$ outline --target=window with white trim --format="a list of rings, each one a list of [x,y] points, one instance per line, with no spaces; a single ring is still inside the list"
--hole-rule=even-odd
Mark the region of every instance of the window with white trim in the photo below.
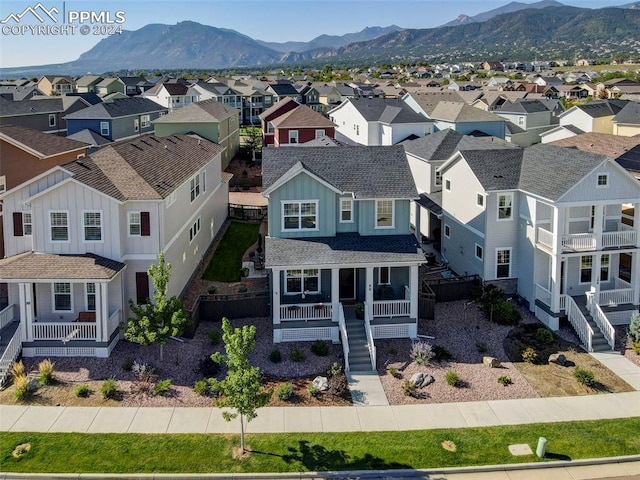
[[[31,236],[32,234],[32,216],[31,212],[22,212],[23,234],[25,236]]]
[[[199,217],[190,228],[190,242],[192,242],[199,232],[201,228],[201,221],[200,217]]]
[[[316,139],[325,137],[325,130],[323,129],[316,129],[315,132],[315,137]]]
[[[589,255],[590,256],[580,256],[580,279],[579,283],[583,284],[590,283],[592,278],[593,257]]]
[[[483,258],[483,247],[477,244],[475,244],[475,257],[480,260],[484,259]]]
[[[201,192],[200,185],[200,176],[201,175],[197,174],[190,181],[190,198],[192,203],[198,196],[199,196]]]
[[[600,188],[607,187],[608,185],[608,180],[609,176],[607,172],[603,174],[598,174],[597,179],[597,187]]]
[[[390,278],[390,267],[386,266],[382,267],[378,267],[378,284],[381,285],[388,285],[391,283]]]
[[[314,201],[288,201],[282,203],[282,229],[287,231],[306,230],[316,230],[318,227],[318,200]]]
[[[6,191],[6,177],[7,176],[4,175],[0,176],[0,193]]]
[[[63,211],[50,211],[50,225],[51,241],[56,242],[65,242],[69,240],[68,213]]]
[[[166,199],[166,206],[169,207],[176,202],[177,196],[177,194],[175,190],[169,194]]]
[[[435,186],[441,186],[442,184],[442,175],[440,171],[436,170],[435,173]]]
[[[288,294],[316,293],[320,293],[320,271],[317,269],[294,269],[285,271],[285,293]]]
[[[509,278],[511,275],[510,269],[511,261],[511,249],[510,248],[506,249],[496,249],[496,278]]]
[[[477,206],[482,207],[480,208],[484,207],[484,197],[482,194],[478,193],[476,197],[476,202]]]
[[[128,212],[128,228],[129,236],[141,236],[141,216],[140,212]]]
[[[519,116],[518,119],[518,124],[519,126],[523,126],[524,124],[524,116]]]
[[[85,292],[86,304],[85,306],[87,311],[96,311],[96,283],[85,283]]]
[[[394,200],[376,200],[376,221],[375,228],[394,228]]]
[[[109,122],[100,122],[100,132],[102,136],[109,136],[110,132],[110,127]]]
[[[272,103],[272,97],[270,96],[265,96],[264,99],[264,104],[269,105]]]
[[[288,140],[290,144],[297,144],[298,142],[298,131],[296,130],[290,130],[288,133]]]
[[[353,199],[347,198],[341,198],[340,201],[340,218],[339,223],[353,223]]]
[[[446,224],[444,226],[444,235],[446,238],[450,238],[451,234],[450,226]]]
[[[102,241],[102,220],[100,211],[84,211],[83,214],[83,221],[84,239],[86,242],[93,241]]]
[[[610,259],[609,254],[603,254],[601,257],[601,264],[600,281],[603,282],[608,282],[609,280],[609,267]]]
[[[449,179],[445,179],[445,190],[450,191],[451,191],[451,181]]]
[[[151,121],[150,116],[149,114],[145,115],[142,115],[141,118],[141,126],[142,128],[146,128],[150,126],[151,125]]]
[[[512,192],[507,194],[502,194],[498,195],[497,212],[497,220],[511,220],[513,216],[513,196]]]
[[[135,120],[134,118],[134,122],[133,126],[134,132],[138,132],[139,130],[139,119],[136,118]]]
[[[56,125],[56,115],[54,114],[49,114],[49,118],[48,116],[49,122],[49,127],[55,127]]]
[[[69,283],[55,282],[53,285],[53,304],[54,302],[53,309],[54,312],[68,312],[73,310],[72,298],[71,291],[71,284]]]

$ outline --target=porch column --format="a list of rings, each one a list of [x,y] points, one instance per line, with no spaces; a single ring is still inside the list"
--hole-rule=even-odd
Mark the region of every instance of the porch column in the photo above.
[[[634,203],[634,207],[633,228],[635,229],[636,233],[636,247],[640,248],[640,202],[636,202],[638,203]],[[636,277],[637,279],[637,274]]]
[[[374,299],[373,292],[373,267],[366,267],[366,273],[365,282],[366,286],[365,295],[365,300],[368,310],[370,320],[373,318],[373,303]]]
[[[591,290],[594,294],[593,300],[594,304],[598,305],[599,303],[600,288],[601,264],[602,253],[595,253],[592,258],[593,259],[592,263]]]
[[[631,267],[631,283],[633,290],[633,305],[640,305],[640,252],[636,252],[631,253],[632,258]]]
[[[560,206],[558,207],[554,207],[553,225],[554,243],[552,247],[552,251],[553,255],[555,255],[562,252],[562,237],[565,231],[565,214],[564,207]],[[559,276],[555,278],[559,279]]]
[[[108,283],[98,283],[96,286],[96,293],[100,292],[100,302],[96,301],[96,323],[96,341],[108,341],[111,333],[109,330],[109,318]],[[98,316],[98,309],[100,313]]]
[[[22,333],[22,338],[26,341],[33,341],[33,333],[32,329],[33,317],[33,312],[32,283],[22,282],[19,285],[19,304],[20,318]]]
[[[595,238],[596,250],[602,250],[602,238],[604,219],[604,214],[605,208],[601,205],[594,205],[594,224],[593,231]],[[598,271],[598,279],[599,277],[599,269]]]
[[[273,291],[272,295],[273,317],[273,324],[280,324],[280,284],[281,270],[273,268],[272,270],[273,278]]]
[[[420,244],[421,240],[421,208],[417,201],[414,201],[413,204],[414,208],[415,220],[415,235],[416,239]]]
[[[332,321],[338,321],[338,313],[340,305],[339,296],[339,268],[333,268],[331,271],[331,293],[332,315]]]
[[[417,265],[410,266],[410,283],[409,287],[410,301],[410,318],[418,319],[418,292],[419,284],[418,280],[419,278]]]
[[[550,307],[552,312],[557,313],[560,311],[560,297],[561,275],[561,257],[558,255],[551,255],[551,269],[550,273],[551,279],[550,287],[551,293],[551,303]]]

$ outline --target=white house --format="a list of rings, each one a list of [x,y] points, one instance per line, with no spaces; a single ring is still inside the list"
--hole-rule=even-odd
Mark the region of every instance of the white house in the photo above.
[[[145,97],[171,110],[179,108],[197,102],[200,98],[200,92],[191,85],[186,85],[179,82],[166,82],[164,83],[159,83],[142,93],[141,96]]]
[[[162,138],[146,135],[131,141],[107,146],[89,156],[50,170],[0,195],[3,203],[6,259],[0,260],[0,276],[9,286],[9,306],[0,313],[0,328],[12,328],[13,352],[5,349],[1,366],[6,369],[5,355],[13,355],[21,349],[24,356],[88,356],[107,357],[119,339],[118,324],[130,316],[128,302],[144,303],[151,294],[147,270],[161,251],[173,266],[168,295],[180,294],[227,215],[228,187],[221,174],[220,161],[222,147],[199,137],[187,135],[173,135]]]

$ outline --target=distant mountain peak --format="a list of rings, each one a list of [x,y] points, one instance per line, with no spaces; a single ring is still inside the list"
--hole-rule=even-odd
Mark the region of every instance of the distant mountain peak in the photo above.
[[[495,9],[472,16],[464,14],[459,15],[456,19],[445,24],[443,26],[447,27],[470,23],[479,23],[484,22],[496,16],[506,13],[513,13],[521,10],[530,9],[540,9],[550,7],[560,7],[565,5],[555,0],[541,0],[537,2],[528,4],[516,1],[511,2]]]

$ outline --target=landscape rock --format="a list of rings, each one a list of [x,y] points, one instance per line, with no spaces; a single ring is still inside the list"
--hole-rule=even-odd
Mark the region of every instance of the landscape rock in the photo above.
[[[410,379],[410,380],[417,388],[421,388],[425,387],[434,382],[434,378],[431,374],[419,372],[414,374]]]
[[[491,368],[499,368],[502,366],[501,365],[500,361],[493,357],[485,356],[483,358],[483,364]]]
[[[564,354],[558,353],[554,353],[549,356],[548,361],[550,363],[555,363],[559,365],[564,366],[566,365],[567,360]]]
[[[313,381],[312,383],[314,387],[318,389],[320,391],[326,391],[328,388],[328,381],[327,377],[319,376],[317,376]]]

